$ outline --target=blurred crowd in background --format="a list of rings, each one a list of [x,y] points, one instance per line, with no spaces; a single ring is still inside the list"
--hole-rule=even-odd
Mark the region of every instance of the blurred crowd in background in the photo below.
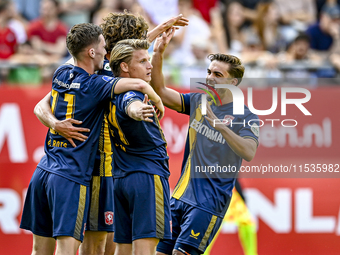
[[[105,16],[111,12],[121,12],[126,9],[132,13],[142,15],[149,23],[150,29],[169,18],[181,13],[190,20],[188,26],[177,31],[165,53],[163,70],[167,84],[186,88],[190,87],[190,78],[204,78],[209,61],[206,55],[217,52],[231,54],[240,57],[246,67],[244,83],[248,83],[254,86],[265,86],[282,85],[286,81],[308,86],[336,85],[340,83],[340,0],[0,0],[0,84],[39,86],[43,84],[50,84],[53,71],[70,57],[66,48],[66,36],[69,28],[78,23],[89,22],[100,24]]]

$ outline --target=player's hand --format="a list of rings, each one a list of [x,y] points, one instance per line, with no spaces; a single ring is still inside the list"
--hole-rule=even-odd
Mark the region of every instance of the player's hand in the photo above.
[[[205,119],[208,120],[209,124],[214,128],[216,129],[214,130],[219,130],[223,129],[225,125],[223,125],[224,123],[220,121],[217,117],[213,112],[211,108],[209,103],[207,102],[206,106],[207,110],[207,115],[205,115]]]
[[[149,118],[154,116],[154,110],[152,106],[148,104],[148,96],[146,93],[143,102],[143,106],[139,108],[141,109],[139,111],[140,119],[143,121],[149,122],[153,122],[153,120]]]
[[[161,34],[174,26],[176,28],[174,29],[179,29],[178,26],[187,26],[189,22],[190,21],[181,14],[178,15],[178,16],[170,18],[170,19],[157,26],[147,34],[147,39],[150,43],[155,40],[157,36]]]
[[[163,54],[170,41],[174,35],[175,31],[174,27],[171,27],[166,31],[161,34],[161,36],[156,39],[154,46],[154,52],[156,52],[162,54]]]
[[[80,121],[73,119],[65,119],[67,120],[58,121],[53,129],[59,134],[69,141],[73,147],[77,147],[73,140],[74,139],[84,142],[88,137],[81,133],[82,132],[90,132],[90,129],[86,128],[78,127],[73,126],[73,124],[79,125],[83,123]]]
[[[187,26],[189,23],[189,19],[186,18],[182,15],[184,14],[180,14],[175,17],[170,18],[170,19],[162,24],[165,29],[166,30],[173,26]]]

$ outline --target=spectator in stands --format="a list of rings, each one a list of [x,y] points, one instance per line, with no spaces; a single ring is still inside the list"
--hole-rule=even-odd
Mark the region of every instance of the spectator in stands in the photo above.
[[[263,67],[268,68],[272,68],[276,66],[275,55],[271,53],[264,48],[260,38],[256,32],[253,30],[249,29],[247,30],[246,30],[244,34],[245,38],[245,44],[242,53],[241,52],[242,62],[246,65],[250,65],[260,67],[258,68],[263,69]]]
[[[243,8],[239,1],[231,1],[226,7],[225,14],[221,17],[223,17],[227,46],[228,46],[228,54],[239,56],[242,51],[244,46],[244,42],[245,38],[242,32],[242,26],[245,20]]]
[[[217,0],[204,0],[206,1],[198,0],[193,0],[193,4],[194,8],[196,8],[201,14],[205,21],[209,23],[210,25],[211,19],[210,12],[212,8],[214,8],[216,5]]]
[[[100,25],[102,22],[103,24],[103,18],[106,17],[108,13],[112,12],[121,12],[120,5],[120,1],[118,0],[103,0],[100,5],[97,11],[95,11],[92,22],[97,25]]]
[[[264,2],[258,4],[256,11],[256,16],[254,20],[253,27],[252,27],[259,38],[262,46],[262,50],[267,50],[273,53],[277,53],[284,50],[287,46],[288,42],[287,43],[288,38],[284,38],[284,34],[279,24],[279,15],[277,5],[273,2]]]
[[[32,21],[29,25],[28,29],[28,33],[29,39],[36,53],[41,53],[50,55],[50,58],[56,61],[60,60],[64,57],[67,52],[66,47],[66,37],[68,29],[66,25],[59,20],[58,15],[58,0],[42,0],[40,8],[40,12],[41,16],[39,19]]]
[[[316,0],[317,12],[317,20],[321,19],[320,18],[321,11],[324,5],[329,4],[327,5],[332,5],[336,4],[340,5],[340,0]]]
[[[300,63],[299,68],[306,70],[310,69],[314,69],[321,66],[323,58],[312,51],[310,47],[310,39],[308,35],[301,33],[303,34],[299,34],[291,44],[286,52],[278,54],[278,60],[280,64],[289,64]],[[289,66],[293,69],[294,69],[294,66]]]
[[[270,2],[273,0],[241,0],[240,3],[243,7],[243,10],[244,16],[247,21],[246,20],[246,25],[249,25],[255,20],[256,16],[256,10],[259,3],[264,2]],[[220,2],[221,2],[226,6],[233,0],[220,0]]]
[[[275,2],[278,6],[279,11],[281,20],[285,25],[292,26],[298,31],[303,31],[309,26],[307,25],[313,24],[316,20],[316,4],[314,0],[298,0],[300,1],[292,0],[275,0]]]
[[[181,13],[190,20],[190,25],[176,32],[175,36],[172,40],[172,44],[175,44],[174,50],[171,54],[171,59],[174,64],[179,64],[187,66],[195,63],[196,59],[192,51],[192,42],[198,39],[202,41],[206,41],[207,44],[209,44],[211,34],[210,29],[206,21],[202,18],[200,14],[197,10],[193,8],[192,1],[190,0],[179,0],[178,4],[179,13]]]
[[[62,14],[61,18],[63,22],[64,22],[69,26],[67,27],[71,27],[76,24],[82,23],[86,23],[90,22],[90,17],[92,9],[95,8],[96,4],[96,0],[58,0],[60,4],[60,10]]]
[[[321,12],[320,21],[309,27],[306,32],[311,39],[311,47],[316,50],[321,51],[335,51],[339,49],[340,33],[340,9],[339,5],[324,5],[324,6]]]
[[[148,15],[152,24],[159,24],[163,22],[167,19],[177,15],[178,14],[178,0],[138,0],[138,2]],[[179,12],[180,13],[181,13],[186,17],[183,12]],[[140,14],[144,17],[145,17],[141,12]]]
[[[28,21],[30,21],[36,19],[40,16],[39,9],[41,0],[14,0],[14,2],[18,11],[23,18]]]
[[[39,53],[36,53],[29,41],[28,41],[23,44],[19,45],[17,53],[13,55],[10,59],[10,63],[14,65],[10,69],[8,74],[7,79],[8,84],[19,86],[23,86],[28,85],[30,86],[39,85],[43,82],[43,78],[47,78],[47,77],[43,77],[51,62],[47,55]],[[47,72],[46,74],[50,81],[52,72]]]
[[[10,27],[10,22],[13,17],[13,6],[11,0],[0,0],[0,59],[7,59],[11,57],[16,51],[18,44],[16,37],[16,35],[14,29]]]
[[[324,66],[323,58],[312,51],[310,47],[310,40],[307,34],[299,34],[295,39],[288,48],[287,52],[279,53],[277,57],[278,57],[278,66],[280,70],[284,72],[284,76],[288,79],[288,83],[301,84],[305,85],[308,84],[314,87],[317,83],[317,77],[322,74],[321,70]]]

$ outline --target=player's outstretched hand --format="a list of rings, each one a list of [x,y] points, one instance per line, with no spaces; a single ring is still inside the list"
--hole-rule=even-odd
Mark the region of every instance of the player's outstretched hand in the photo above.
[[[170,18],[168,21],[166,21],[162,24],[164,31],[168,29],[173,26],[187,26],[189,23],[189,19],[186,18],[182,15],[184,14],[180,14],[175,17]]]
[[[223,124],[217,117],[213,112],[211,108],[209,103],[207,102],[206,106],[207,110],[207,115],[205,117],[207,121],[208,119],[209,124],[214,128],[217,130],[219,130],[223,127],[222,123]]]
[[[181,14],[177,15],[179,16],[173,17],[157,26],[147,34],[147,39],[150,43],[153,41],[161,34],[174,26],[176,30],[177,28],[178,30],[178,26],[186,26],[189,24],[189,20],[186,18]]]
[[[161,36],[156,39],[154,46],[154,52],[156,52],[162,54],[163,54],[170,41],[174,35],[175,31],[175,30],[173,27],[169,29],[161,34]]]
[[[74,139],[81,141],[82,142],[89,138],[80,132],[90,132],[90,129],[86,128],[78,127],[73,126],[73,124],[79,125],[83,123],[80,121],[73,119],[65,119],[67,120],[58,121],[55,125],[54,130],[59,134],[69,141],[73,147],[77,147],[73,140]]]

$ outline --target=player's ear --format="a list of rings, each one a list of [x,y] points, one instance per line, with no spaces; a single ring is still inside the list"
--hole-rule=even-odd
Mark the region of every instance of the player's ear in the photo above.
[[[231,81],[231,84],[235,86],[237,86],[238,80],[237,78],[233,78]]]
[[[94,58],[95,56],[95,52],[94,48],[90,48],[88,51],[88,54],[90,58]]]
[[[127,73],[129,72],[129,68],[127,63],[125,62],[121,62],[120,65],[121,71]]]

